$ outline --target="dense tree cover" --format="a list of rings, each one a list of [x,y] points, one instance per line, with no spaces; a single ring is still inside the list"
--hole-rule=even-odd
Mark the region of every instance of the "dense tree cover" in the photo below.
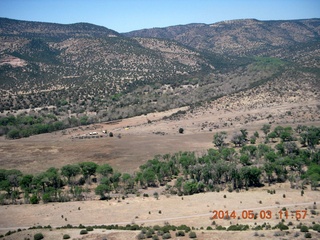
[[[38,203],[40,199],[44,202],[82,200],[87,197],[87,193],[93,189],[96,195],[100,196],[100,199],[109,199],[115,193],[125,195],[131,193],[136,193],[141,189],[152,187],[166,186],[166,191],[171,194],[188,195],[208,191],[218,191],[226,189],[230,191],[262,186],[266,184],[289,181],[292,188],[304,188],[304,184],[310,184],[312,189],[317,189],[320,181],[320,151],[318,147],[320,135],[318,127],[307,127],[299,126],[294,130],[290,127],[277,126],[271,133],[268,127],[265,136],[267,140],[272,132],[276,135],[271,144],[249,144],[247,137],[248,133],[244,128],[238,134],[242,139],[241,144],[235,144],[235,149],[224,142],[228,133],[216,133],[213,137],[216,148],[210,149],[199,157],[194,152],[181,152],[174,154],[159,155],[141,165],[138,171],[133,174],[116,172],[109,164],[98,165],[92,162],[83,162],[76,164],[68,164],[59,169],[50,167],[47,171],[37,174],[24,174],[18,170],[10,170],[0,169],[0,203],[15,203],[19,198],[23,198],[25,203]],[[299,147],[298,140],[303,147]],[[255,132],[255,137],[259,136]]]
[[[63,121],[58,120],[58,118],[53,114],[44,114],[40,115],[38,114],[32,115],[20,114],[22,115],[15,116],[11,115],[6,117],[0,117],[0,136],[5,135],[9,139],[14,139],[26,137],[33,135],[52,132],[65,129],[71,127],[83,125],[88,125],[89,121],[87,116],[83,116],[79,118],[72,117],[68,118]]]

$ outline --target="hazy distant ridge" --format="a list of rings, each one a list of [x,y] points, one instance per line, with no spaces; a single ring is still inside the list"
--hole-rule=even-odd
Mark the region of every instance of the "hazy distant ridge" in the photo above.
[[[121,35],[117,32],[108,28],[87,23],[63,24],[50,23],[38,22],[26,21],[16,20],[5,18],[0,18],[0,35],[5,36],[13,36],[36,37],[98,37],[119,36]]]

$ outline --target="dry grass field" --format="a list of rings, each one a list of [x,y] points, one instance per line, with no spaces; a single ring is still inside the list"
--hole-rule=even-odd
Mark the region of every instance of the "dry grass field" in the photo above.
[[[54,227],[70,224],[74,226],[81,224],[86,226],[93,225],[106,225],[117,224],[122,225],[135,223],[147,226],[160,225],[167,223],[177,226],[183,224],[197,228],[198,239],[225,239],[233,236],[237,239],[253,238],[255,231],[248,231],[239,235],[232,232],[198,230],[202,227],[205,229],[212,224],[212,210],[235,211],[239,219],[215,219],[216,225],[228,226],[232,224],[247,224],[252,227],[268,222],[272,227],[284,219],[285,223],[292,222],[296,227],[300,222],[305,225],[311,225],[312,221],[319,222],[319,216],[310,215],[310,210],[319,205],[319,192],[306,190],[305,195],[301,196],[299,191],[290,189],[285,183],[237,193],[233,192],[206,193],[182,197],[161,195],[158,201],[152,197],[147,198],[139,197],[130,197],[124,200],[96,201],[57,203],[34,205],[0,206],[1,215],[6,217],[0,219],[1,233],[5,233],[10,229],[26,229],[31,226],[45,226],[50,225]],[[4,239],[18,239],[22,236],[39,231],[50,239],[61,239],[64,232],[77,239],[102,239],[105,234],[110,240],[112,235],[119,234],[115,239],[132,239],[140,232],[121,232],[96,230],[91,234],[83,238],[79,234],[80,230],[50,230],[27,230]],[[250,220],[241,218],[243,212],[249,210],[258,213],[258,218]],[[279,230],[258,231],[259,235],[263,234],[267,237],[273,239],[280,239],[274,236]],[[298,221],[295,217],[295,210],[301,211],[307,209],[307,214],[305,218]],[[272,214],[271,219],[260,219],[260,212],[269,210]],[[281,220],[278,212],[285,206],[289,213],[288,217],[282,216]],[[290,230],[286,235],[291,239],[296,231]],[[267,189],[276,189],[276,194],[267,194]],[[315,240],[320,237],[320,233],[312,232]],[[282,198],[285,193],[287,198]]]
[[[65,131],[39,135],[23,139],[13,140],[0,139],[0,158],[1,168],[10,169],[15,168],[27,173],[37,173],[52,167],[61,167],[67,164],[88,161],[92,161],[99,164],[108,163],[118,171],[133,173],[139,166],[158,154],[174,153],[180,151],[193,151],[200,154],[213,147],[213,133],[226,130],[230,135],[241,128],[247,128],[250,137],[254,131],[260,131],[262,124],[269,123],[276,125],[288,125],[295,126],[299,124],[320,126],[320,116],[319,97],[314,91],[296,92],[291,96],[291,92],[277,96],[277,94],[262,88],[254,95],[249,91],[218,99],[204,107],[192,110],[186,108],[145,115],[123,120],[115,123],[103,123]],[[297,230],[284,231],[274,230],[235,232],[204,230],[212,224],[212,210],[235,211],[239,217],[243,211],[252,210],[256,213],[269,210],[273,213],[271,219],[258,219],[253,220],[239,219],[215,219],[216,224],[227,226],[234,224],[247,224],[252,227],[267,222],[273,226],[281,221],[278,213],[284,206],[290,212],[288,219],[284,219],[286,223],[291,221],[294,226],[300,223],[308,225],[314,222],[320,223],[320,215],[311,215],[309,210],[320,205],[320,195],[318,191],[311,191],[309,186],[302,197],[299,190],[290,189],[289,184],[279,184],[240,192],[203,193],[184,197],[161,195],[158,201],[153,197],[146,198],[131,196],[123,200],[100,201],[96,199],[91,201],[41,204],[37,205],[14,205],[0,206],[0,234],[4,234],[10,229],[25,229],[37,225],[57,227],[69,224],[76,226],[80,224],[89,225],[129,224],[134,223],[150,226],[157,224],[162,225],[169,223],[175,225],[185,224],[196,228],[197,239],[303,239],[305,235]],[[120,231],[96,230],[84,236],[79,234],[79,229],[41,230],[45,239],[62,239],[63,233],[68,233],[72,239],[135,239],[140,231]],[[32,238],[33,234],[40,230],[25,230],[6,237],[4,239],[17,239]],[[305,210],[309,211],[305,219],[296,220],[294,214],[296,210]],[[79,139],[93,131],[97,132],[103,137]],[[113,138],[102,133],[103,129],[115,133]],[[167,118],[179,110],[187,114]],[[312,239],[320,239],[320,233],[312,232]],[[272,195],[267,193],[267,189],[275,189],[277,193]],[[184,134],[177,133],[180,127],[184,128]],[[186,236],[172,239],[190,239]],[[151,194],[157,189],[147,189]],[[295,237],[297,231],[299,236]]]

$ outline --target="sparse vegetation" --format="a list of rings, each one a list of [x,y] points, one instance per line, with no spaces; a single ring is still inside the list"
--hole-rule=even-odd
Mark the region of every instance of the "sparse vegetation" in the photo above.
[[[197,238],[197,236],[195,232],[190,232],[189,234],[189,238]]]
[[[168,231],[166,234],[165,232],[162,236],[163,239],[171,239],[171,235]]]
[[[87,229],[85,230],[89,231],[93,231],[95,229],[91,226],[89,226],[85,228]]]
[[[304,225],[300,227],[300,232],[309,232],[309,230],[307,226]]]
[[[307,238],[312,238],[312,234],[308,232],[306,233],[305,233],[304,237]]]
[[[222,147],[224,144],[224,142],[227,136],[227,133],[225,132],[219,132],[221,133],[216,133],[214,136],[214,138],[213,143],[214,143],[216,147]]]
[[[251,87],[257,86],[276,78],[284,72],[291,69],[285,67],[300,63],[299,57],[292,58],[292,54],[300,52],[294,48],[307,51],[311,62],[313,56],[308,49],[317,49],[317,43],[307,38],[304,46],[292,39],[289,45],[286,38],[281,57],[269,56],[260,56],[266,54],[273,54],[270,48],[277,47],[268,42],[266,48],[254,48],[255,44],[248,46],[248,53],[236,56],[238,49],[227,49],[225,44],[221,55],[221,49],[215,52],[215,45],[208,48],[207,43],[215,38],[204,39],[206,47],[192,50],[171,39],[157,38],[124,38],[114,32],[117,38],[97,37],[96,29],[86,30],[79,28],[77,36],[63,25],[47,24],[46,28],[53,29],[50,33],[40,32],[33,33],[29,32],[42,26],[42,23],[34,23],[1,19],[8,26],[7,31],[12,27],[27,24],[30,28],[27,33],[25,28],[15,34],[15,38],[9,40],[3,31],[0,37],[4,44],[3,52],[7,54],[4,58],[21,60],[23,64],[17,68],[9,64],[1,65],[1,98],[0,111],[3,115],[0,120],[0,133],[11,139],[26,137],[36,134],[45,133],[88,124],[125,118],[176,107],[200,105],[207,101]],[[67,47],[62,51],[59,45],[64,43],[65,39],[74,39],[72,47]],[[299,68],[299,71],[314,73],[315,68]],[[104,28],[97,36],[103,35],[103,31],[110,32]],[[287,111],[287,116],[293,116],[292,111]],[[18,45],[17,49],[9,47],[13,44]],[[177,53],[174,58],[168,51]],[[94,38],[87,38],[88,34],[93,34]],[[82,50],[85,44],[89,52]],[[119,81],[119,79],[132,79],[129,81]],[[266,23],[266,28],[275,23]],[[104,61],[106,57],[111,58],[106,62]],[[214,38],[224,32],[220,31]],[[216,28],[209,28],[212,32]],[[188,45],[188,41],[181,43]],[[248,23],[243,22],[243,27]],[[55,36],[54,41],[51,34]],[[20,84],[23,79],[24,84]]]
[[[181,236],[185,236],[185,232],[181,230],[180,229],[177,233],[176,231],[176,235],[177,237]]]
[[[249,229],[249,226],[248,225],[244,225],[240,224],[238,225],[232,225],[227,228],[227,231],[244,231]]]
[[[44,238],[43,234],[41,233],[36,233],[34,236],[34,240],[40,240]]]

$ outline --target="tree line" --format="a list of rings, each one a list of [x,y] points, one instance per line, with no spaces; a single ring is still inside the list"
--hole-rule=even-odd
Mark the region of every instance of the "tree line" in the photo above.
[[[0,117],[0,136],[4,135],[9,139],[15,139],[27,137],[34,135],[62,130],[73,127],[84,125],[91,123],[89,118],[85,115],[78,118],[73,116],[61,121],[53,114],[38,114],[30,115],[23,114],[16,116],[12,115],[4,117]]]
[[[245,129],[242,129],[231,137],[230,143],[226,143],[227,133],[223,132],[215,133],[213,137],[214,148],[210,149],[199,157],[193,152],[181,152],[173,154],[158,155],[140,166],[139,170],[132,174],[118,172],[107,164],[99,165],[93,162],[83,162],[76,164],[68,164],[59,169],[53,167],[39,174],[24,174],[18,170],[10,170],[0,169],[0,204],[15,203],[22,199],[25,203],[54,202],[60,202],[76,200],[84,200],[91,196],[89,192],[93,192],[102,199],[109,199],[115,194],[125,197],[129,194],[138,194],[139,190],[154,187],[165,186],[166,193],[181,195],[189,195],[202,192],[227,190],[232,191],[239,191],[253,187],[258,187],[268,184],[289,181],[292,188],[303,190],[307,184],[311,184],[311,189],[318,189],[320,178],[320,151],[317,147],[320,139],[320,128],[314,127],[299,126],[294,130],[290,127],[276,127],[271,133],[271,125],[264,125],[261,130],[265,133],[264,143],[252,144]],[[256,131],[251,137],[261,138]],[[234,141],[234,135],[239,141]],[[300,145],[296,144],[299,139]],[[233,142],[234,147],[230,146]]]

